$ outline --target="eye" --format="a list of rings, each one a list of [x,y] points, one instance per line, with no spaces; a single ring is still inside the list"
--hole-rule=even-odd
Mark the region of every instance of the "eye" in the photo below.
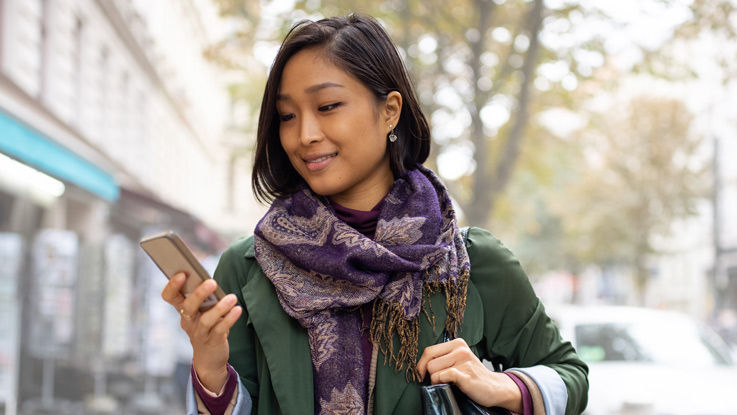
[[[286,122],[294,118],[294,114],[282,114],[284,115],[279,115],[279,120],[282,122]]]
[[[340,102],[335,103],[322,106],[321,106],[317,109],[322,112],[324,112],[329,111],[341,105],[342,105],[343,104]]]

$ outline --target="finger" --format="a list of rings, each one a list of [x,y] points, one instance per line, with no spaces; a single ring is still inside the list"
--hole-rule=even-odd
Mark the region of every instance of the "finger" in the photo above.
[[[211,294],[216,290],[217,284],[215,280],[211,279],[207,279],[207,280],[198,285],[185,299],[181,305],[180,312],[188,315],[194,318],[198,315],[200,304]]]
[[[186,274],[183,272],[179,272],[172,277],[166,285],[162,291],[161,295],[163,300],[169,303],[178,308],[184,300],[184,296],[182,295],[180,291],[186,280]]]
[[[229,331],[242,314],[242,308],[239,306],[235,306],[212,328],[211,333],[217,335],[227,337]]]
[[[466,347],[457,347],[446,354],[433,359],[426,363],[426,371],[432,375],[434,373],[450,367],[456,366],[469,358],[468,353],[473,353]]]
[[[430,346],[425,348],[421,357],[417,364],[417,369],[421,377],[424,378],[427,368],[427,363],[431,360],[449,353],[457,346],[452,342],[446,342]]]
[[[458,368],[454,367],[450,367],[434,373],[431,376],[431,384],[448,383],[453,383],[458,384],[463,382],[468,375],[461,372]]]
[[[224,297],[214,306],[209,310],[203,313],[200,318],[200,324],[208,331],[231,310],[238,300],[234,294],[229,294]]]

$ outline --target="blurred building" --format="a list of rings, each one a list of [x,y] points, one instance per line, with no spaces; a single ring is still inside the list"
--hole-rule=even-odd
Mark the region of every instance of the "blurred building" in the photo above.
[[[145,234],[168,228],[178,231],[201,258],[217,256],[235,236],[245,234],[261,214],[246,191],[250,177],[232,178],[246,169],[234,167],[224,140],[230,127],[230,102],[224,73],[203,57],[203,49],[216,41],[226,26],[210,0],[0,0],[0,414],[31,413],[121,413],[160,413],[163,400],[179,401],[168,380],[187,352],[172,353],[179,317],[158,297],[165,280],[138,249],[137,241]]]
[[[670,86],[666,92],[683,100],[695,116],[693,133],[705,138],[700,157],[692,162],[710,169],[708,192],[703,202],[698,205],[696,216],[672,224],[670,235],[662,235],[653,242],[661,253],[650,258],[649,266],[651,271],[646,304],[653,307],[677,309],[709,321],[721,329],[720,315],[737,316],[737,214],[737,165],[732,160],[737,151],[737,135],[734,127],[737,122],[737,81],[731,79],[727,82],[715,56],[722,56],[722,47],[716,39],[705,38],[688,45],[689,58],[698,63],[696,79]],[[737,337],[737,325],[732,324],[731,335]],[[654,82],[647,82],[646,87],[654,91]]]
[[[737,165],[732,160],[737,151],[737,135],[732,124],[721,130],[713,138],[714,144],[717,148],[717,154],[714,171],[717,178],[715,185],[714,202],[717,208],[713,215],[714,226],[715,268],[713,274],[713,282],[717,295],[715,300],[717,313],[730,312],[732,320],[737,320],[737,213]],[[731,321],[731,334],[737,345],[737,321]],[[734,97],[737,92],[737,82],[732,82],[730,96]]]

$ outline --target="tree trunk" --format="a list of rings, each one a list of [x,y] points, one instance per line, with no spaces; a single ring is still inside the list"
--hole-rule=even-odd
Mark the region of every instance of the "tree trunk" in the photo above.
[[[637,305],[642,306],[646,305],[646,298],[647,286],[649,282],[649,272],[647,266],[647,256],[651,251],[650,242],[650,238],[653,220],[650,216],[650,211],[649,207],[651,203],[648,193],[640,193],[640,201],[636,211],[636,222],[638,233],[633,254],[633,262],[635,274],[635,287],[637,298]]]
[[[635,262],[634,266],[635,276],[635,288],[637,299],[637,305],[642,307],[646,306],[646,294],[649,275],[645,262],[646,258],[645,259],[646,254],[639,250],[635,255]]]
[[[495,169],[491,173],[488,159],[489,155],[480,114],[481,107],[478,102],[474,102],[476,107],[472,113],[472,140],[475,146],[474,158],[476,163],[476,171],[473,184],[473,192],[469,209],[469,223],[487,226],[497,199],[508,183],[514,166],[518,158],[525,127],[527,122],[533,76],[536,67],[539,48],[539,35],[542,25],[544,5],[542,0],[535,0],[526,20],[526,25],[529,29],[530,44],[526,52],[522,69],[522,78],[517,103],[517,113],[502,151],[497,159]],[[476,82],[481,74],[472,66]],[[479,59],[483,49],[477,56],[474,49],[474,64]],[[474,91],[479,91],[477,84]],[[480,16],[481,22],[484,16]]]
[[[402,34],[400,46],[404,51],[407,55],[405,60],[410,63],[409,54],[409,47],[411,43],[411,17],[412,19],[410,0],[403,0],[400,10],[401,17],[403,22],[405,23],[402,27]]]
[[[471,119],[471,140],[474,146],[474,159],[476,167],[473,179],[471,199],[467,212],[469,224],[474,225],[485,226],[488,214],[485,210],[490,196],[487,190],[490,186],[490,179],[488,173],[488,149],[482,121],[480,117],[480,111],[487,100],[485,94],[478,86],[478,80],[482,77],[481,56],[484,52],[488,33],[491,27],[491,17],[495,4],[492,0],[475,0],[474,5],[479,17],[477,29],[480,37],[475,42],[469,40],[472,52],[470,66],[472,70],[473,96],[473,102],[470,109]]]
[[[493,210],[496,200],[509,182],[515,164],[518,158],[525,128],[528,121],[528,115],[531,98],[531,90],[533,83],[534,73],[537,66],[537,60],[539,48],[539,33],[541,29],[543,17],[543,0],[535,0],[527,22],[530,26],[530,42],[522,68],[522,79],[518,98],[517,113],[513,124],[505,143],[504,149],[497,161],[496,170],[490,191],[490,197],[488,205],[489,215]]]

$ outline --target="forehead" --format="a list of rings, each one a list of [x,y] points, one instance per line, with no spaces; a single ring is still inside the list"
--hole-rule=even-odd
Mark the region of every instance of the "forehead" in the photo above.
[[[327,58],[324,51],[320,48],[307,48],[298,52],[289,59],[286,64],[283,71],[279,87],[278,94],[292,96],[308,93],[307,89],[312,86],[323,84],[338,84],[350,90],[358,88],[366,89],[358,80],[346,71],[336,65]]]

